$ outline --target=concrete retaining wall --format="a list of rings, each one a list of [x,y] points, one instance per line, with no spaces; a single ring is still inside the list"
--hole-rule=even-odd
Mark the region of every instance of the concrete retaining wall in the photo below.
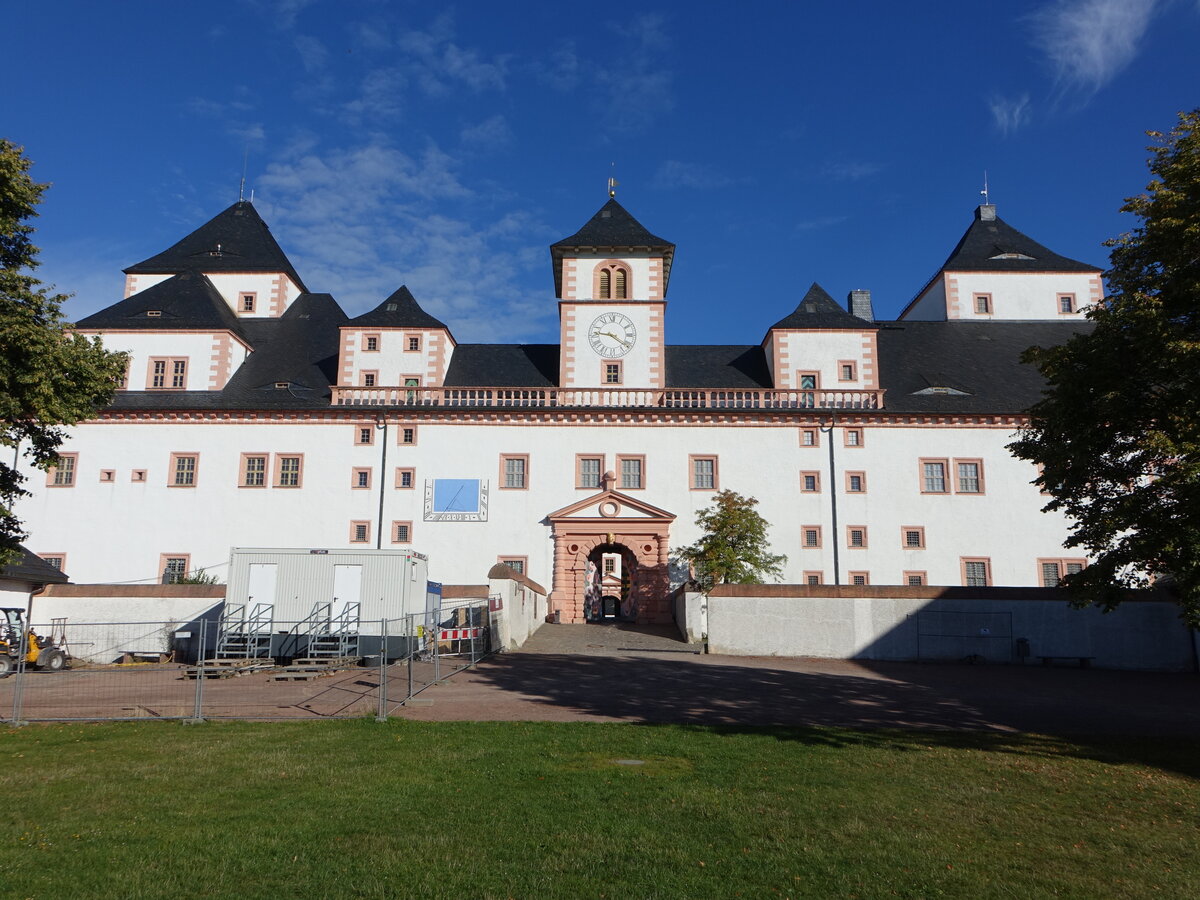
[[[698,594],[679,604],[686,617],[679,619],[681,630],[690,639],[706,630],[710,652],[731,655],[804,656],[890,660],[950,660],[977,657],[993,662],[1020,661],[1020,638],[1028,642],[1029,662],[1036,663],[1039,656],[1090,656],[1097,667],[1145,670],[1190,671],[1197,667],[1197,636],[1182,625],[1176,605],[1167,600],[1130,599],[1108,615],[1095,608],[1077,609],[1068,606],[1064,591],[1036,588],[935,588],[766,585],[722,585],[707,597],[707,620]]]

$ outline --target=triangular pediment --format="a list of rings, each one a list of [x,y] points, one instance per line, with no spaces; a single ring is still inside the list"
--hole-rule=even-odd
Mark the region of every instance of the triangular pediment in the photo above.
[[[614,521],[640,520],[645,521],[673,521],[677,516],[629,495],[613,490],[604,490],[598,493],[578,501],[549,514],[547,518],[552,523],[601,520]]]

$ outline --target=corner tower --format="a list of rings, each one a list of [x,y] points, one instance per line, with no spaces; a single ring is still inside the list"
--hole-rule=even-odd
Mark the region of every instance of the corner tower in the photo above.
[[[550,246],[560,315],[560,386],[564,388],[652,389],[665,387],[664,322],[667,290],[675,245],[652,234],[612,197],[577,233]]]

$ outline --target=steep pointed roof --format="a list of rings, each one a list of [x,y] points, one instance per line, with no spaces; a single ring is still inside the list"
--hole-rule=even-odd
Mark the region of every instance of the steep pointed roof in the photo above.
[[[249,201],[238,201],[209,221],[166,250],[124,270],[126,274],[173,274],[186,271],[221,272],[285,272],[303,292],[308,292],[296,271],[271,234],[269,228]]]
[[[186,271],[156,284],[78,321],[75,326],[80,329],[138,330],[178,330],[229,331],[244,337],[242,324],[209,280],[197,271]]]
[[[424,328],[448,328],[443,323],[425,311],[419,304],[406,286],[402,286],[375,308],[346,322],[346,326],[363,327]]]
[[[805,329],[844,329],[860,331],[878,327],[874,324],[851,314],[833,299],[818,283],[814,282],[810,287],[793,312],[772,326],[771,330],[782,329],[788,330]]]
[[[939,271],[985,271],[1008,272],[1058,272],[1086,273],[1102,271],[1095,266],[1067,258],[1055,253],[1011,226],[996,216],[994,205],[982,205],[976,209],[974,220]]]
[[[664,259],[663,286],[665,292],[673,259],[674,244],[651,233],[639,222],[614,198],[610,198],[586,224],[574,234],[555,243],[550,246],[552,256],[557,296],[561,296],[561,261],[570,251],[635,249],[662,251]]]

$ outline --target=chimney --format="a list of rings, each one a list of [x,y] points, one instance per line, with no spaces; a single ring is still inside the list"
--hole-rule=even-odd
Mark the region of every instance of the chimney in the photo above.
[[[981,204],[977,209],[977,219],[980,221],[994,221],[996,218],[996,206],[993,204]]]
[[[851,291],[848,296],[849,311],[855,316],[870,322],[874,321],[872,301],[870,290],[859,289]]]

